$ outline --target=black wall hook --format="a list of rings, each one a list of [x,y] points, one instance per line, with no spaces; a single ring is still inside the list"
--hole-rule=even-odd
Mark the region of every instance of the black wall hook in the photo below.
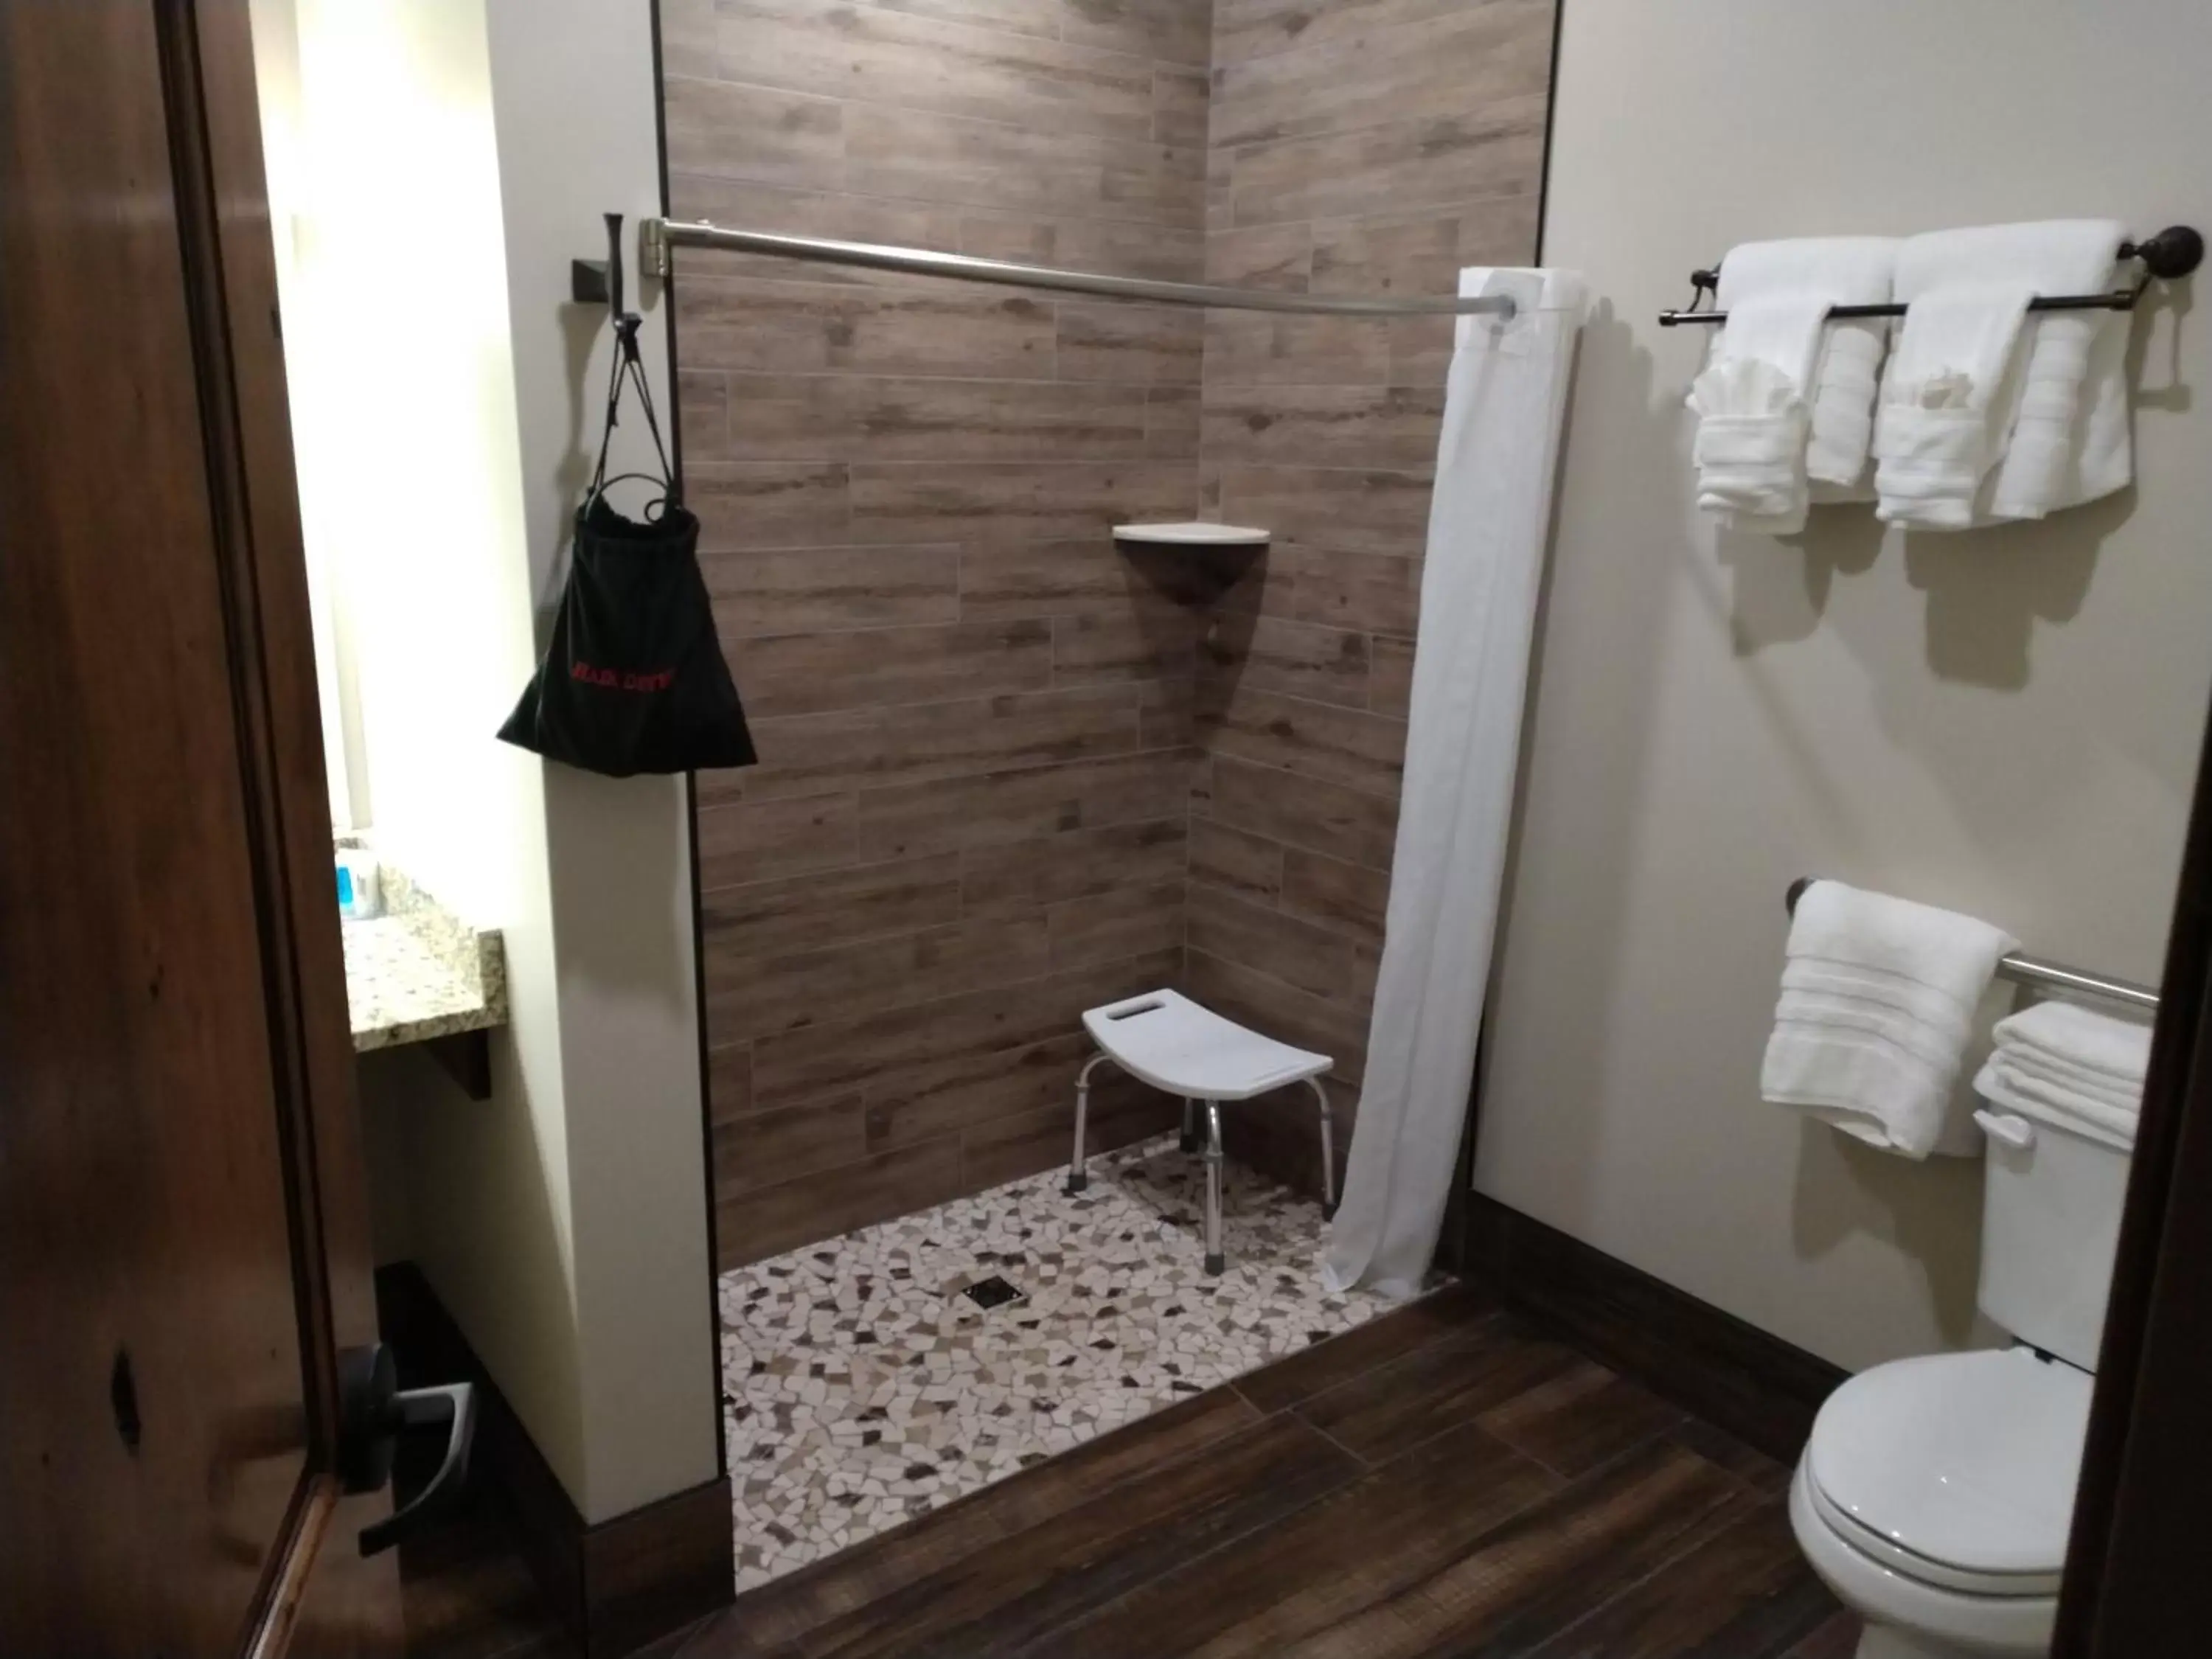
[[[623,309],[624,289],[622,234],[623,215],[606,212],[604,216],[608,237],[608,257],[605,261],[571,260],[572,300],[580,304],[606,304],[610,308],[622,358],[634,364],[640,362],[638,335],[643,319],[640,314]]]
[[[571,298],[574,302],[582,304],[607,304],[618,319],[623,313],[623,288],[621,229],[624,216],[613,212],[604,215],[607,228],[609,253],[605,260],[571,259]]]

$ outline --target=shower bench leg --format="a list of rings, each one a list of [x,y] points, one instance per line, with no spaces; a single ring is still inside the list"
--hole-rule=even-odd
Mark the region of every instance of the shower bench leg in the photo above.
[[[1088,1182],[1085,1143],[1085,1127],[1091,1075],[1097,1067],[1111,1057],[1103,1053],[1092,1057],[1080,1070],[1077,1081],[1073,1145],[1071,1164],[1064,1190],[1068,1194],[1079,1194],[1086,1189]]]
[[[1218,1276],[1225,1270],[1225,1256],[1223,1245],[1223,1182],[1224,1157],[1218,1103],[1204,1101],[1206,1121],[1205,1174],[1206,1179],[1205,1244],[1204,1271]]]

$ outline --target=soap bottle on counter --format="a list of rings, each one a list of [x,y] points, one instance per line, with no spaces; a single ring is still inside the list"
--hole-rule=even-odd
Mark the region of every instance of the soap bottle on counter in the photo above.
[[[337,854],[337,884],[339,908],[347,920],[369,920],[381,914],[380,873],[374,854],[362,848],[340,848]]]

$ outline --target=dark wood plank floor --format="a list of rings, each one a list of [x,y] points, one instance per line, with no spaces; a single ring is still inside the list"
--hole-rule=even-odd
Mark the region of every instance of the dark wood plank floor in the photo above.
[[[903,1656],[1155,1659],[1177,1655],[1554,1659],[1846,1659],[1857,1632],[1803,1564],[1786,1522],[1786,1468],[1497,1309],[1481,1291],[1459,1285],[1067,1454],[757,1592],[654,1652],[683,1659],[864,1659]],[[478,1516],[476,1534],[416,1552],[407,1571],[413,1659],[556,1659],[565,1650],[528,1612],[517,1566]]]

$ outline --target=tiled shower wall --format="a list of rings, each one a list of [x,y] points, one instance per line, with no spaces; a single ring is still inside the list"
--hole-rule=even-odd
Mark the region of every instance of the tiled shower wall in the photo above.
[[[720,628],[763,759],[755,769],[701,779],[700,841],[719,1243],[726,1266],[988,1187],[1065,1158],[1082,1008],[1176,980],[1182,970],[1192,688],[1206,607],[1187,562],[1121,556],[1106,531],[1116,520],[1191,517],[1196,500],[1201,325],[1196,314],[706,254],[686,256],[676,296],[684,461]],[[936,0],[885,5],[805,0],[662,0],[672,208],[684,217],[1191,281],[1203,272],[1208,7],[1205,0]],[[1096,1144],[1125,1143],[1164,1125],[1171,1103],[1113,1085],[1098,1099]]]
[[[1187,990],[1276,1035],[1336,1054],[1340,1127],[1352,1120],[1387,901],[1426,519],[1453,326],[1448,316],[1376,320],[1213,312],[1207,317],[1200,462],[1206,514],[1274,530],[1266,560],[1225,598],[1226,621],[1206,644],[1199,687],[1201,764],[1190,825]],[[1450,294],[1463,264],[1529,263],[1535,251],[1553,9],[1552,0],[1216,0],[1206,264],[1212,282],[1324,293]],[[1229,1116],[1233,1151],[1279,1176],[1316,1183],[1316,1144],[1305,1101],[1293,1096]]]
[[[759,768],[702,780],[701,848],[719,1234],[726,1266],[1046,1168],[1064,1156],[1082,1007],[1166,981],[1338,1056],[1357,1082],[1387,884],[1422,537],[1450,325],[1174,312],[714,255],[688,256],[676,296],[684,465],[720,626],[763,756]],[[1547,0],[661,0],[672,204],[677,216],[1139,275],[1341,291],[1448,292],[1461,263],[1524,262],[1533,251],[1551,15]],[[1123,519],[1186,518],[1197,509],[1277,531],[1264,562],[1117,553],[1105,527]],[[1098,1146],[1152,1133],[1172,1107],[1142,1091],[1112,1085],[1095,1104]],[[1238,1149],[1280,1173],[1311,1178],[1313,1128],[1304,1109]]]

